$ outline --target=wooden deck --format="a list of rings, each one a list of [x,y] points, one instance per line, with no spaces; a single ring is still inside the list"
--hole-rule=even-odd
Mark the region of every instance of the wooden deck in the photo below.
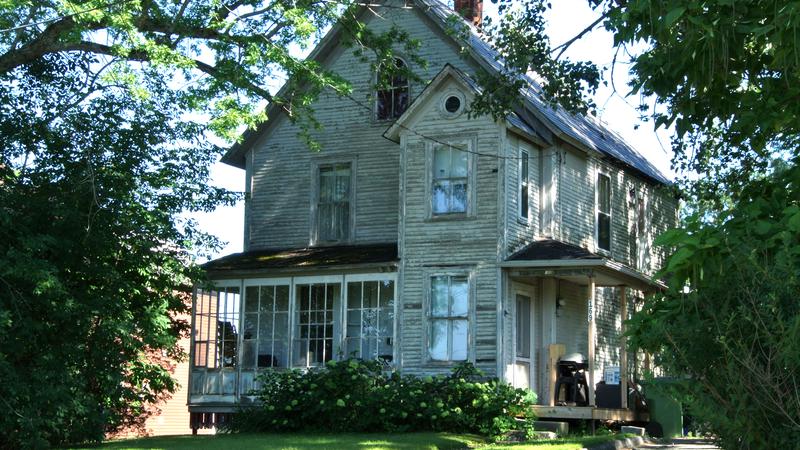
[[[626,422],[644,422],[649,421],[649,413],[638,413],[629,409],[618,409],[600,408],[588,406],[552,406],[538,405],[533,407],[534,411],[539,418],[554,419],[565,419],[602,420]]]

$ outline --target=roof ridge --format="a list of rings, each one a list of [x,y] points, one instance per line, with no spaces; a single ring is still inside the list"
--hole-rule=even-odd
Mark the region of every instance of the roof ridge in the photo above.
[[[666,175],[647,157],[629,143],[617,132],[588,114],[573,113],[543,97],[541,84],[527,73],[515,75],[523,78],[527,85],[522,94],[524,106],[536,116],[541,116],[563,135],[592,150],[600,152],[633,168],[648,178],[663,184],[672,184]],[[470,46],[474,58],[480,59],[494,70],[501,73],[509,73],[500,54],[487,42],[482,38],[479,29],[439,0],[413,0],[416,4],[424,6],[423,10],[440,26],[444,27],[452,15],[461,18],[460,22],[470,31],[466,44]]]

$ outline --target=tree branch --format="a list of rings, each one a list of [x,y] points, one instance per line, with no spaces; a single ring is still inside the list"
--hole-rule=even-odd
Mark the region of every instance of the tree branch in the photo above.
[[[197,60],[193,60],[196,68],[201,71],[215,78],[229,83],[238,88],[250,91],[273,103],[274,99],[270,92],[248,80],[240,77],[234,78],[224,77],[217,67]],[[60,47],[52,49],[51,52],[66,51],[81,51],[90,53],[103,54],[117,57],[119,56],[112,47],[94,42],[86,41],[64,45]],[[131,61],[151,62],[151,56],[146,52],[142,50],[132,50],[124,58]]]
[[[580,39],[586,34],[590,32],[608,16],[609,12],[607,11],[593,22],[572,38],[560,45],[552,49],[550,53],[560,50],[554,59],[558,60],[567,49],[574,43]]]

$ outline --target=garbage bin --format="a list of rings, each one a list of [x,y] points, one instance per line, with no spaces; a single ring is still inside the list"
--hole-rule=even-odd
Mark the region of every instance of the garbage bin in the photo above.
[[[681,403],[672,398],[670,391],[670,385],[677,382],[674,378],[656,378],[642,384],[650,416],[650,424],[646,427],[647,433],[654,437],[664,437],[668,438],[681,437],[683,432],[682,413],[682,407]]]

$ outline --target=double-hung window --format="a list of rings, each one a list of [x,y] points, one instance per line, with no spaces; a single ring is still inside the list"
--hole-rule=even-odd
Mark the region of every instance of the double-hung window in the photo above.
[[[527,222],[529,215],[529,155],[527,151],[521,149],[520,153],[519,176],[519,196],[518,200],[519,210],[519,218]]]
[[[598,174],[596,187],[597,195],[597,204],[596,231],[598,248],[609,252],[611,248],[611,187],[610,178],[604,174]]]
[[[429,325],[429,356],[432,361],[462,361],[468,359],[469,337],[469,277],[465,275],[436,275],[431,278]]]
[[[330,243],[345,242],[351,240],[352,216],[352,163],[337,163],[335,164],[319,164],[318,169],[318,191],[316,201],[316,236],[315,243]]]
[[[378,89],[376,93],[376,118],[379,120],[389,120],[399,118],[407,108],[409,103],[409,83],[406,73],[406,64],[400,58],[395,58],[393,67],[381,67],[378,72],[377,83],[378,81]]]
[[[432,184],[431,191],[431,211],[433,216],[438,216],[452,214],[467,214],[469,206],[469,163],[468,142],[461,142],[452,144],[435,144],[433,150]]]

